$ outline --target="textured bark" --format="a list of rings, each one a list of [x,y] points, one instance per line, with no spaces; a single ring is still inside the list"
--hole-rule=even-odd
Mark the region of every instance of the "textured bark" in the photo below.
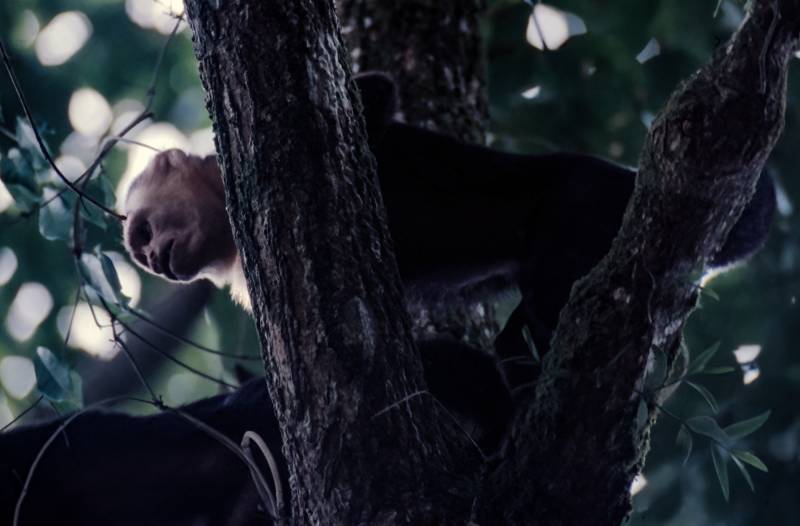
[[[464,481],[456,471],[475,465],[474,453],[460,435],[448,436],[447,422],[429,396],[417,396],[424,388],[389,239],[372,157],[366,142],[357,98],[331,0],[233,1],[222,3],[199,0],[186,2],[202,79],[207,94],[236,242],[242,256],[267,370],[269,389],[282,430],[285,454],[291,471],[293,519],[298,523],[333,524],[446,523],[469,514],[469,491],[452,491]]]
[[[485,0],[464,0],[383,2],[374,0],[340,0],[337,4],[355,70],[382,70],[390,73],[397,84],[401,99],[400,117],[410,123],[449,134],[465,141],[483,143],[488,122],[488,107],[485,70],[479,26],[481,16],[485,10]],[[491,353],[494,340],[500,328],[497,305],[485,299],[482,288],[478,287],[450,293],[443,297],[411,298],[409,307],[415,339],[446,338],[459,340]]]
[[[399,84],[403,119],[410,123],[451,134],[469,142],[484,142],[488,115],[488,108],[484,67],[479,26],[479,17],[485,9],[485,0],[408,0],[397,2],[386,2],[378,0],[340,0],[338,4],[344,33],[348,43],[356,70],[383,70],[391,73]]]
[[[731,40],[717,51],[711,62],[679,87],[651,128],[642,156],[636,188],[618,236],[606,258],[573,288],[571,299],[562,312],[552,351],[547,355],[538,387],[521,405],[513,425],[506,462],[488,486],[494,490],[493,498],[509,524],[619,524],[630,510],[629,486],[642,465],[651,425],[655,418],[654,392],[647,392],[646,380],[656,353],[664,353],[670,361],[675,358],[683,326],[697,299],[696,279],[706,260],[723,241],[752,194],[759,174],[783,126],[788,62],[797,44],[800,21],[799,1],[756,0],[754,10]],[[649,419],[636,421],[640,401],[648,403]]]

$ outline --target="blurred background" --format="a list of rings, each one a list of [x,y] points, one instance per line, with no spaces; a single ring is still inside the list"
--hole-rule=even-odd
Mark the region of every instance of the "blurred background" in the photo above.
[[[719,348],[708,367],[733,369],[727,374],[703,376],[700,381],[716,400],[711,405],[696,391],[682,385],[665,407],[680,418],[712,414],[722,426],[771,411],[765,426],[743,440],[742,448],[752,450],[770,468],[768,473],[750,469],[756,492],[732,465],[730,470],[731,490],[726,502],[710,460],[708,442],[696,436],[694,451],[686,463],[675,439],[680,425],[676,419],[662,417],[656,427],[644,473],[633,486],[635,512],[630,524],[705,525],[798,524],[800,509],[800,357],[794,347],[800,332],[797,298],[800,293],[798,221],[792,210],[800,189],[792,152],[800,137],[797,66],[792,67],[785,132],[768,165],[779,184],[779,215],[766,248],[748,263],[710,281],[686,332],[687,345],[694,356],[718,342]],[[490,0],[484,25],[491,108],[490,144],[505,151],[542,153],[559,150],[590,153],[635,166],[647,128],[675,86],[700,66],[739,24],[744,14],[740,2],[725,0],[568,0],[536,5],[534,24],[531,6],[521,1]],[[46,397],[34,408],[33,417],[49,415],[138,385],[127,363],[120,362],[107,319],[95,319],[85,297],[77,298],[78,280],[68,244],[69,226],[59,236],[52,204],[39,211],[15,179],[25,149],[35,149],[7,75],[0,79],[0,174],[6,184],[0,184],[0,428],[41,398],[43,369],[56,376],[63,365],[77,388],[61,401]],[[161,51],[183,7],[181,0],[13,0],[0,3],[0,35],[7,47],[28,102],[61,171],[75,178],[94,160],[105,138],[119,134],[144,109]],[[106,186],[118,190],[149,161],[154,148],[178,147],[199,154],[213,153],[213,140],[187,27],[183,23],[164,52],[152,107],[155,117],[135,127],[126,137],[141,144],[121,142],[104,161]],[[97,244],[113,263],[129,303],[169,325],[176,312],[191,312],[185,334],[194,342],[233,354],[257,354],[258,344],[250,319],[222,293],[199,284],[187,292],[135,270],[123,253],[118,222],[109,220],[87,225],[87,251]],[[141,350],[150,380],[168,404],[179,404],[220,392],[221,385],[157,356],[148,362]],[[216,380],[234,382],[236,362],[167,337],[170,355]],[[49,168],[34,161],[27,189],[42,198],[60,184]]]

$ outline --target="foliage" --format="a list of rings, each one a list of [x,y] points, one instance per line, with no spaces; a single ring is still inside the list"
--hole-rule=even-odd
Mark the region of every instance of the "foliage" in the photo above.
[[[781,184],[780,216],[767,248],[749,263],[703,286],[702,309],[694,314],[685,338],[691,359],[685,374],[670,378],[658,352],[642,403],[654,403],[654,394],[669,384],[682,386],[666,404],[655,431],[644,474],[647,484],[636,494],[631,524],[795,524],[798,511],[800,422],[792,403],[800,390],[800,364],[791,343],[798,341],[799,248],[792,200],[800,194],[800,181],[793,175],[792,146],[799,138],[800,101],[794,88],[789,93],[786,130],[769,166]],[[492,118],[491,141],[494,148],[531,153],[567,150],[600,155],[634,165],[649,123],[678,82],[698,67],[736,26],[742,15],[740,3],[727,0],[618,1],[565,0],[552,3],[584,20],[588,32],[571,37],[558,49],[540,52],[524,40],[531,7],[522,1],[494,0],[485,24]],[[128,320],[138,311],[138,296],[125,289],[127,271],[121,254],[119,221],[68,191],[44,158],[5,76],[1,84],[0,176],[14,203],[0,215],[0,427],[43,395],[45,402],[30,413],[41,416],[81,405],[81,372],[96,366],[96,359],[65,343],[77,296],[80,302]],[[87,166],[101,143],[80,149],[67,112],[72,94],[83,87],[97,90],[114,108],[114,118],[121,116],[135,99],[143,109],[165,35],[134,23],[119,2],[99,1],[33,0],[24,4],[0,3],[0,34],[13,36],[6,44],[33,114],[54,157],[77,157]],[[185,139],[208,125],[188,34],[185,30],[166,48],[151,108],[155,121],[173,123]],[[60,12],[78,9],[91,21],[91,40],[63,65],[43,66],[35,54],[34,25],[44,26]],[[222,295],[211,304],[190,337],[201,344],[235,353],[255,351],[256,345],[250,322]],[[114,192],[139,146],[125,143],[114,149],[82,191],[108,207],[115,206]],[[216,392],[220,387],[174,364],[167,364],[151,380],[152,388],[174,403]],[[30,337],[21,338],[11,329],[12,302],[26,283],[42,284],[54,306],[44,310],[44,299],[26,309],[44,314]],[[207,376],[233,382],[231,358],[196,351],[187,345],[174,356]],[[30,366],[30,389],[3,372],[8,357],[25,358]],[[167,287],[141,274],[143,304],[153,302]],[[738,364],[731,351],[747,344],[760,345],[761,356]],[[658,52],[642,64],[636,57],[654,38]],[[3,268],[11,268],[11,257],[17,262],[6,282]],[[790,86],[798,87],[800,79],[793,71]],[[99,338],[114,339],[119,335],[106,332]],[[73,327],[70,337],[88,329]],[[86,284],[84,295],[78,295],[79,283]],[[76,239],[82,250],[73,258]],[[142,1],[127,0],[128,9]]]

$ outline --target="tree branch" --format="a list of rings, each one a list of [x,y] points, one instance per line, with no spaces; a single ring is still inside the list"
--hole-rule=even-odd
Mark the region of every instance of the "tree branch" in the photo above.
[[[523,402],[513,424],[506,469],[498,471],[493,484],[499,507],[509,524],[552,524],[619,524],[630,510],[629,488],[633,478],[641,469],[656,408],[652,400],[648,400],[649,420],[637,423],[637,412],[654,353],[664,352],[671,363],[679,345],[683,325],[698,298],[696,282],[705,263],[722,243],[751,196],[766,159],[782,130],[788,62],[797,44],[800,21],[798,1],[756,0],[753,11],[730,41],[718,49],[710,63],[680,86],[652,126],[642,154],[636,188],[611,251],[592,272],[574,286],[569,303],[561,313],[559,327],[536,390]]]

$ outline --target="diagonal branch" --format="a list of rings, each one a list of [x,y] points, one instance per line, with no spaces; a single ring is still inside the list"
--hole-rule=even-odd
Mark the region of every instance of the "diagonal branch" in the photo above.
[[[708,64],[678,88],[650,130],[642,156],[635,192],[628,207],[623,226],[608,255],[589,275],[577,283],[562,314],[552,350],[545,358],[541,381],[517,413],[509,445],[508,469],[498,472],[494,485],[498,506],[510,524],[528,523],[536,516],[539,524],[619,524],[630,509],[629,487],[641,467],[657,406],[647,399],[649,418],[636,420],[647,370],[654,353],[663,351],[671,363],[677,350],[684,323],[697,302],[696,281],[709,257],[723,244],[730,229],[753,194],[759,174],[783,127],[788,62],[797,46],[800,11],[798,0],[755,0],[753,10],[727,44],[721,46]]]

